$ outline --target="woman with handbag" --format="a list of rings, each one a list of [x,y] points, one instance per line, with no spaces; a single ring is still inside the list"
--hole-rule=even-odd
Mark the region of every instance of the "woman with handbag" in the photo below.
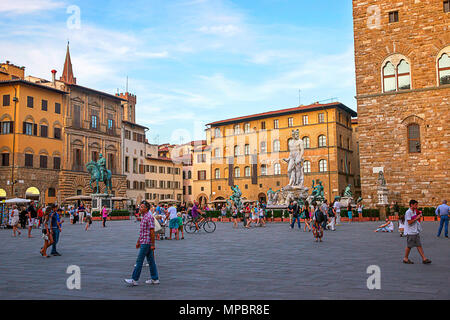
[[[311,232],[310,219],[309,204],[306,200],[302,209],[301,218],[302,220],[303,218],[305,223],[304,228],[304,232],[306,232],[306,228],[308,227],[308,232]]]

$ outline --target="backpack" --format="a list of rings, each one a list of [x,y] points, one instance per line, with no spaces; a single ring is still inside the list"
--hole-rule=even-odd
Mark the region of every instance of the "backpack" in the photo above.
[[[330,207],[328,210],[328,216],[330,217],[334,217],[334,213],[332,208]]]
[[[325,220],[325,218],[323,213],[319,208],[315,213],[316,221],[320,224],[324,222]]]

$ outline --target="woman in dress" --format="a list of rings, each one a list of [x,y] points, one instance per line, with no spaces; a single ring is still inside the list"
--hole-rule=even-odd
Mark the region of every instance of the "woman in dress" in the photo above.
[[[45,211],[44,213],[43,220],[43,226],[42,230],[44,242],[44,244],[40,252],[43,257],[45,257],[49,258],[51,256],[48,256],[46,252],[48,247],[50,247],[53,243],[52,231],[49,227],[50,219],[50,215],[52,210],[50,206],[48,206]]]
[[[19,220],[19,210],[18,210],[16,205],[13,205],[13,209],[11,213],[11,224],[13,228],[13,236],[16,237],[16,230],[21,236],[21,232],[18,230]]]
[[[312,230],[310,224],[311,220],[310,219],[309,204],[306,200],[302,209],[301,218],[304,219],[305,224],[304,227],[304,232],[306,232],[306,228],[308,228],[308,232],[312,232],[310,231]]]
[[[321,224],[318,220],[317,217],[319,213],[320,210],[315,202],[313,203],[314,211],[312,219],[313,223],[312,224],[312,231],[316,242],[318,242],[320,240],[322,243],[323,231]]]

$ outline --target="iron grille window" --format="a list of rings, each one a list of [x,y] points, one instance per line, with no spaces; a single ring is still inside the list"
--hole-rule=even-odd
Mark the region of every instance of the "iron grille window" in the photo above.
[[[40,158],[40,168],[47,168],[47,158],[48,160],[47,156],[43,155],[41,155]]]
[[[25,154],[25,166],[28,167],[33,167],[33,155],[31,154]]]
[[[58,170],[60,169],[61,165],[61,158],[59,157],[54,157],[53,160],[53,169]]]

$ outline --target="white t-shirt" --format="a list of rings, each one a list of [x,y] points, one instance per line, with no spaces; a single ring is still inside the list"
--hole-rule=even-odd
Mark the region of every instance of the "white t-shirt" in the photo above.
[[[340,212],[341,205],[340,202],[335,202],[334,207],[337,213],[341,213]]]
[[[389,225],[387,227],[389,231],[393,232],[394,230],[394,225],[392,221],[390,221]]]
[[[415,235],[419,234],[419,224],[421,224],[417,221],[414,223],[410,225],[408,222],[408,221],[412,220],[412,216],[417,215],[410,209],[409,208],[405,214],[405,219],[404,234],[407,235]]]
[[[176,207],[173,207],[173,206],[168,209],[169,216],[169,220],[171,220],[177,218],[177,211]]]

